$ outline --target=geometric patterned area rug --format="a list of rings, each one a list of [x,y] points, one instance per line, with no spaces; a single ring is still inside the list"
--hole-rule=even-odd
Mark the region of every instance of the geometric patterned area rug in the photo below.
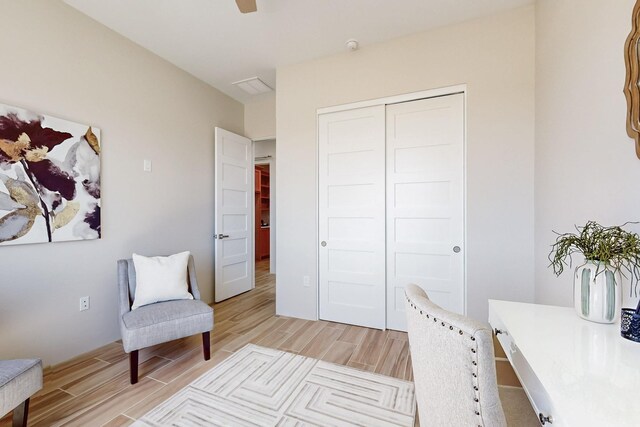
[[[276,426],[280,427],[325,426],[413,426],[415,414],[415,393],[413,383],[348,367],[342,366],[282,351],[249,344],[235,353],[135,422],[132,426],[174,426],[178,427],[209,426]]]

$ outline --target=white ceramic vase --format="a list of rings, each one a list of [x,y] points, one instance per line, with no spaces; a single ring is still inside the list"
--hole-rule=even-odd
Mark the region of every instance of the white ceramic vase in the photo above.
[[[621,286],[622,282],[620,272],[616,272],[611,266],[606,263],[595,261],[586,261],[584,264],[576,268],[574,280],[574,306],[576,311],[579,316],[587,320],[600,323],[615,323],[619,317],[621,302]]]

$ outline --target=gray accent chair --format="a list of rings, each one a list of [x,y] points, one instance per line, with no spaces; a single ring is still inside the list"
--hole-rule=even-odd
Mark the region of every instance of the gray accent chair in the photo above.
[[[118,261],[118,276],[120,313],[119,320],[124,351],[130,355],[130,375],[131,385],[138,382],[138,353],[140,349],[197,334],[202,334],[204,359],[210,360],[210,332],[213,328],[214,320],[213,309],[201,300],[196,278],[194,261],[191,255],[188,260],[187,277],[189,291],[193,296],[194,300],[177,300],[154,303],[131,310],[135,294],[136,284],[136,273],[133,259],[123,259]]]
[[[442,426],[478,426],[501,427],[507,426],[497,387],[492,331],[489,325],[445,310],[430,301],[426,294],[419,286],[411,284],[405,288],[408,332],[420,422],[421,426],[437,427]]]
[[[17,360],[4,360],[0,361],[0,418],[11,411],[13,411],[13,427],[27,427],[29,404],[30,397],[42,388],[43,384],[42,363],[40,359],[19,359]]]

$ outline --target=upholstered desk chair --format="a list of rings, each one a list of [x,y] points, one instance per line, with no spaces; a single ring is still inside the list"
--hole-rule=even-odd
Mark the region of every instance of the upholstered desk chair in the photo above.
[[[0,361],[0,419],[9,412],[13,410],[13,416],[12,427],[27,427],[29,404],[30,397],[42,388],[43,384],[42,363],[40,359],[19,359],[17,360],[4,360]]]
[[[214,321],[212,308],[201,300],[196,278],[193,256],[189,255],[187,277],[190,292],[193,296],[194,300],[176,300],[154,303],[131,310],[136,290],[136,270],[132,259],[118,260],[118,273],[120,312],[119,320],[124,350],[130,354],[130,373],[131,385],[138,382],[138,351],[143,348],[197,334],[202,334],[204,359],[210,360],[210,332],[213,328]]]
[[[506,419],[497,384],[492,331],[490,326],[461,315],[446,311],[430,301],[425,292],[418,285],[408,285],[405,289],[408,332],[420,422],[421,426],[437,427],[442,426],[464,426],[503,427],[508,425],[519,426],[539,426],[537,419],[523,392],[517,394],[505,393],[504,405],[509,408],[508,415],[513,414],[514,419]]]

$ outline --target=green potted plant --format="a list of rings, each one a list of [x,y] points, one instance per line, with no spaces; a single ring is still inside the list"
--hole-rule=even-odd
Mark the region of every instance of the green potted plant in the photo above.
[[[582,227],[576,226],[576,233],[559,233],[549,255],[549,259],[554,272],[558,276],[563,272],[565,267],[572,265],[572,256],[577,253],[584,257],[584,263],[575,268],[574,285],[574,306],[578,315],[587,320],[602,323],[614,323],[620,314],[622,277],[630,276],[632,290],[637,287],[640,276],[640,235],[622,229],[629,223],[618,226],[604,227],[594,221],[589,221]]]

